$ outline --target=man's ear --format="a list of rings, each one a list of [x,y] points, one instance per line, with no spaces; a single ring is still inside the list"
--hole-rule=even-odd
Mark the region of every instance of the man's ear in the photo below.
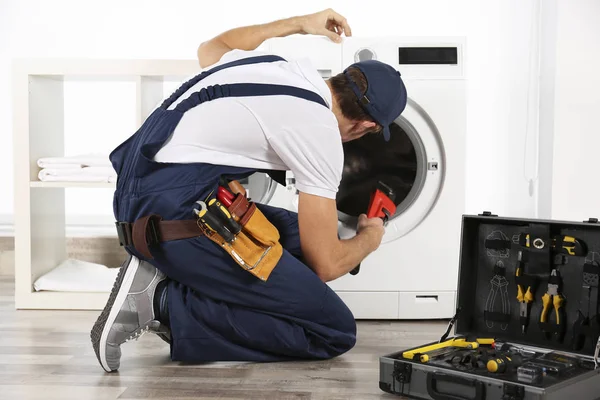
[[[364,132],[373,130],[377,125],[375,122],[371,121],[360,121],[358,124],[359,128],[360,126],[360,131]]]

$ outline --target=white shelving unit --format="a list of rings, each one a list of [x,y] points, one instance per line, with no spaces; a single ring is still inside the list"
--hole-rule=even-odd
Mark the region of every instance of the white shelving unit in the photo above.
[[[176,79],[181,80],[201,71],[196,60],[163,60],[29,59],[15,61],[13,72],[14,169],[15,185],[15,279],[16,287],[15,300],[17,309],[65,309],[78,310],[89,309],[98,310],[104,306],[109,293],[37,292],[32,288],[35,280],[57,266],[66,258],[65,211],[65,190],[69,188],[83,188],[87,189],[114,188],[112,183],[45,182],[38,180],[37,160],[42,157],[64,157],[64,83],[71,80],[92,81],[123,81],[136,82],[136,120],[139,126],[163,97],[163,81]]]

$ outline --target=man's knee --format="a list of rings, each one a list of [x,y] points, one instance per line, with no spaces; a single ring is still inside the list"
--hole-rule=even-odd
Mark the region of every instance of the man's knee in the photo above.
[[[337,333],[331,337],[333,343],[331,343],[333,349],[335,349],[333,356],[338,356],[347,352],[353,348],[356,343],[357,325],[354,315],[348,307],[335,292],[330,289],[326,297],[323,311],[327,312],[331,319],[329,327]]]

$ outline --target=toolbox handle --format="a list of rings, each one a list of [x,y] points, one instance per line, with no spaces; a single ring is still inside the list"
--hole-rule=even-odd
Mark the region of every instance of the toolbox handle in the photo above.
[[[430,397],[434,400],[485,400],[485,387],[483,383],[474,379],[468,379],[460,377],[433,372],[427,374],[427,390]],[[443,393],[437,390],[437,382],[446,382],[471,387],[475,387],[475,397],[465,397],[454,394]]]

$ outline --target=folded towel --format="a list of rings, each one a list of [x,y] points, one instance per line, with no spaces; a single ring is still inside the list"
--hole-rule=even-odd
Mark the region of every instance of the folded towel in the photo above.
[[[73,259],[67,259],[61,263],[55,268],[35,281],[33,286],[36,291],[86,292],[110,292],[119,270],[118,268],[109,268],[104,265]]]
[[[83,164],[69,163],[64,164],[54,163],[50,163],[42,161],[41,164],[44,165],[42,168],[50,168],[54,170],[59,169],[79,169],[84,167],[84,165]],[[38,163],[38,167],[40,163],[40,161],[39,160]]]
[[[85,175],[81,175],[63,176],[59,175],[57,176],[49,175],[39,179],[42,181],[47,182],[88,182],[105,183],[116,182],[116,176],[103,176]]]
[[[81,167],[92,166],[105,166],[110,167],[112,165],[107,155],[95,154],[86,154],[84,155],[71,156],[63,157],[49,157],[41,158],[36,162],[40,168],[53,167],[57,164],[63,165],[67,164],[74,165]]]
[[[38,176],[39,180],[44,181],[74,181],[97,182],[109,182],[110,177],[116,177],[116,173],[112,167],[85,167],[83,168],[45,168],[39,171]]]

